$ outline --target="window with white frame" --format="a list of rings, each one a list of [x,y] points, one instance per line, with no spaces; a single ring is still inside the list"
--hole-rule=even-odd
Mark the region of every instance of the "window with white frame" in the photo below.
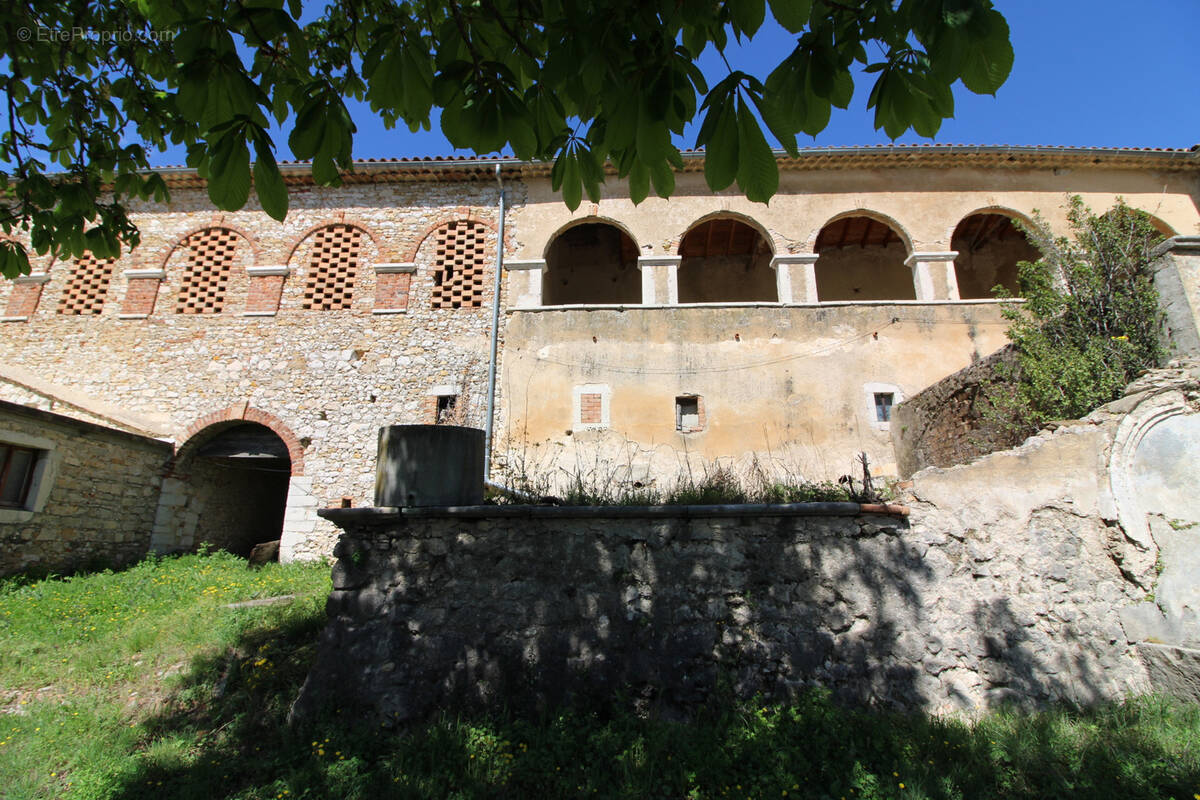
[[[872,382],[865,384],[863,388],[865,403],[863,414],[870,427],[876,430],[889,431],[894,406],[903,400],[904,396],[900,388],[893,384]]]

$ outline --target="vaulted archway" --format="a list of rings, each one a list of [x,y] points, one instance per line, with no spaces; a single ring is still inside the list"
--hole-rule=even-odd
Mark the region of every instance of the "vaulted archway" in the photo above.
[[[542,303],[546,305],[596,304],[641,304],[641,277],[638,268],[638,248],[632,237],[618,226],[605,222],[586,222],[563,229],[555,235],[546,251],[546,267],[543,277]]]

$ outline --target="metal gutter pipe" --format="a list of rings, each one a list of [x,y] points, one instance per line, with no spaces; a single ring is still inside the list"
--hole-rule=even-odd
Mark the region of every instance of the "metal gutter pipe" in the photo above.
[[[499,188],[498,209],[498,233],[490,339],[490,352],[488,374],[487,403],[485,426],[485,455],[484,474],[485,482],[490,479],[491,471],[495,408],[495,389],[497,369],[497,360],[504,245],[505,239],[505,198],[500,163],[495,163],[495,178]]]

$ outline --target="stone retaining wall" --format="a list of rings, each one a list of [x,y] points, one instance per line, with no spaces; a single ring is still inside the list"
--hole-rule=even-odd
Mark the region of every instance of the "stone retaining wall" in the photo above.
[[[1063,697],[1085,702],[1147,687],[1146,672],[1122,632],[1118,609],[1142,593],[1123,574],[1105,546],[1110,533],[1100,520],[1049,510],[1036,514],[1014,536],[993,537],[986,528],[940,530],[919,519],[861,513],[853,503],[767,507],[695,507],[634,509],[478,508],[461,511],[358,509],[321,512],[343,528],[322,649],[295,709],[302,716],[327,703],[380,715],[386,723],[420,719],[439,709],[488,706],[527,709],[546,704],[624,697],[643,709],[672,716],[692,712],[725,688],[740,696],[787,696],[809,684],[825,685],[850,702],[942,710]]]

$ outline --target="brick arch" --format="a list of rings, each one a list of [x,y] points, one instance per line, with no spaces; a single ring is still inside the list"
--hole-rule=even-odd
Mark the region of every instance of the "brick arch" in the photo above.
[[[907,229],[892,217],[885,214],[867,209],[856,208],[839,213],[829,218],[811,234],[810,238],[806,245],[809,252],[816,253],[816,245],[822,231],[831,224],[843,219],[855,217],[865,217],[876,221],[889,227],[899,236],[909,255],[915,252],[912,238]]]
[[[183,235],[175,239],[159,262],[159,269],[166,270],[169,262],[174,253],[192,237],[212,229],[224,229],[229,230],[237,234],[248,243],[251,249],[251,264],[257,264],[260,260],[261,248],[256,238],[245,230],[237,226],[223,222],[217,221],[190,229]]]
[[[494,233],[498,233],[498,227],[495,222],[487,219],[481,218],[474,209],[459,209],[454,213],[440,218],[434,223],[426,228],[411,247],[406,250],[401,261],[406,262],[415,262],[418,254],[425,241],[439,229],[456,222],[467,222],[481,224],[491,229]],[[510,250],[510,239],[506,236],[504,247],[506,255]]]
[[[237,424],[248,422],[260,424],[274,432],[285,443],[291,463],[292,477],[304,475],[304,449],[299,439],[283,421],[268,412],[252,407],[247,403],[240,403],[202,416],[188,426],[180,438],[184,441],[167,466],[166,476],[176,476],[188,466],[196,450],[223,430]]]
[[[387,262],[388,258],[381,244],[379,239],[368,225],[355,219],[331,219],[312,226],[304,230],[294,241],[288,250],[285,258],[282,263],[289,264],[295,256],[296,252],[307,239],[319,231],[327,228],[339,226],[356,228],[364,233],[371,241],[375,247],[378,260],[382,262]]]
[[[640,245],[631,230],[623,223],[613,218],[599,215],[588,215],[588,216],[572,219],[555,230],[548,239],[542,250],[542,259],[548,258],[550,250],[557,238],[572,228],[588,224],[606,224],[618,229],[634,243],[635,249],[640,250]]]
[[[678,235],[671,240],[668,248],[671,253],[677,254],[684,238],[694,229],[708,222],[718,219],[732,219],[742,223],[754,229],[771,246],[773,255],[788,253],[786,241],[776,233],[768,229],[752,217],[735,211],[720,210],[705,215],[693,221],[682,234]]]

